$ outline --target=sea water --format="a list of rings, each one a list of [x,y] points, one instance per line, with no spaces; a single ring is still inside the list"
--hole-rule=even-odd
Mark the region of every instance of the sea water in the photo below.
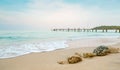
[[[0,58],[9,58],[18,56],[26,54],[33,52],[37,52],[52,51],[58,49],[60,49],[68,47],[67,42],[69,40],[83,39],[86,38],[118,38],[120,37],[120,33],[116,33],[112,31],[108,32],[109,33],[95,32],[62,32],[46,31],[0,31]]]

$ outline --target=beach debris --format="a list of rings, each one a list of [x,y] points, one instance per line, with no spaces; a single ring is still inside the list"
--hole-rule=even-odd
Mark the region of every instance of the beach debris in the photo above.
[[[96,49],[94,49],[93,53],[97,56],[104,56],[108,54],[109,52],[110,54],[110,51],[108,47],[106,46],[101,46],[97,47]]]
[[[110,54],[111,53],[119,53],[120,49],[119,48],[109,47]]]
[[[77,63],[83,60],[81,59],[83,58],[76,56],[72,56],[67,59],[69,64],[72,64]]]
[[[95,54],[93,53],[83,53],[83,58],[91,58],[95,56]]]

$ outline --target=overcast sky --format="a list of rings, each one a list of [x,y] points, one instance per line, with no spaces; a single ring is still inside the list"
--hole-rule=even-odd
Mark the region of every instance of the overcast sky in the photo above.
[[[13,30],[30,29],[44,29],[61,28],[79,28],[77,27],[84,28],[89,28],[101,25],[120,25],[120,0],[0,0],[0,30]]]

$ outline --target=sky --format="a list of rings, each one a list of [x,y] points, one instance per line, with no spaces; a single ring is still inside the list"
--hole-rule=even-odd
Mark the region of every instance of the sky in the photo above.
[[[91,28],[96,26],[107,25],[120,25],[120,0],[0,0],[0,30],[37,30],[47,29],[58,28]]]

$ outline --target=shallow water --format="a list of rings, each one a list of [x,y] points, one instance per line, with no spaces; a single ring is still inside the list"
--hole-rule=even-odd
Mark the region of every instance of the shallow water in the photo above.
[[[44,31],[0,31],[0,58],[7,58],[19,56],[25,54],[32,53],[30,52],[35,52],[52,51],[58,49],[64,48],[68,47],[67,42],[69,40],[83,39],[92,38],[118,38],[120,37],[120,33],[115,33],[111,31],[107,33],[103,33],[99,32],[98,33],[92,32],[60,32]]]

